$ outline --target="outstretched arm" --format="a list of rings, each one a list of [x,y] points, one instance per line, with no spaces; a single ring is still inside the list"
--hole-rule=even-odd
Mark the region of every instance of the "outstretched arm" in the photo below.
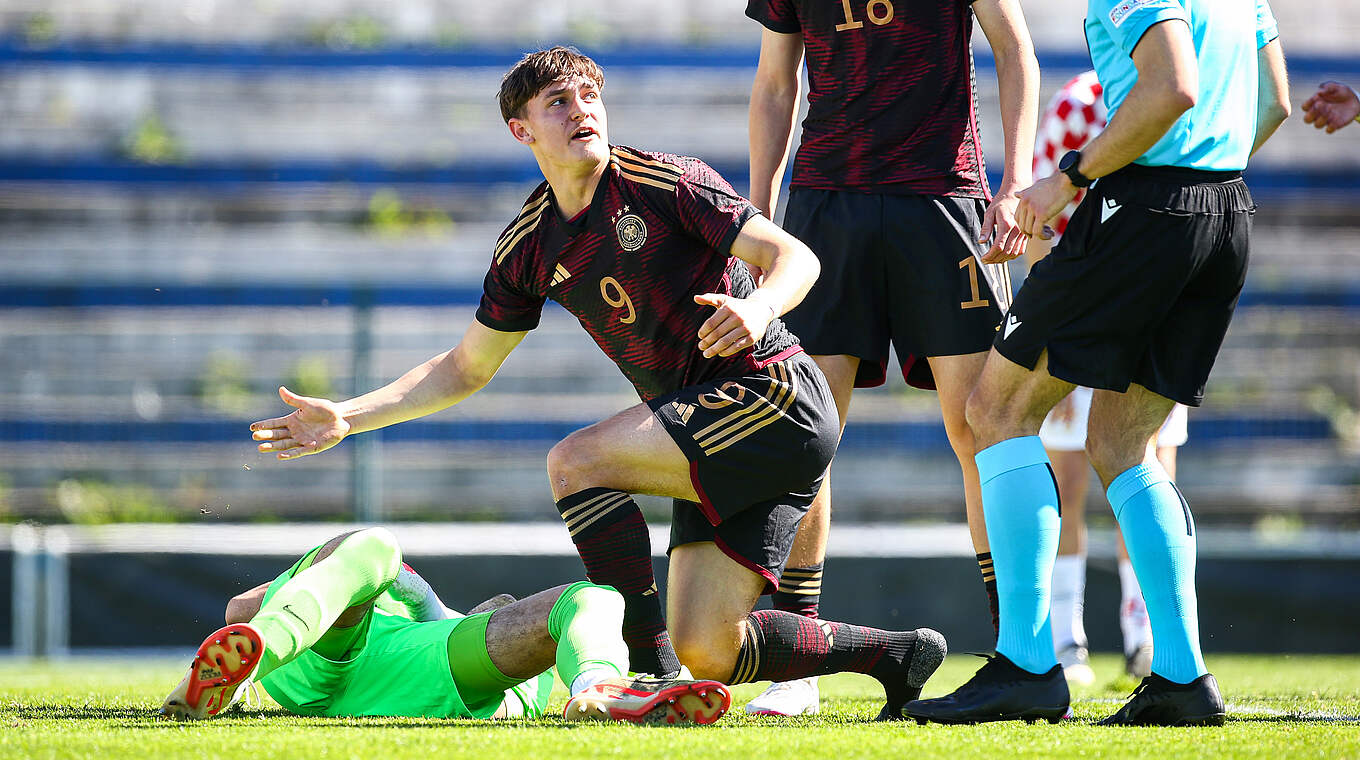
[[[801,302],[820,273],[820,262],[807,246],[762,216],[756,215],[747,221],[733,243],[730,253],[766,273],[759,287],[745,299],[722,294],[709,293],[695,296],[696,303],[715,307],[716,311],[699,329],[699,346],[706,357],[732,355],[759,342],[770,322]]]
[[[1033,151],[1038,113],[1039,69],[1019,0],[979,0],[973,4],[974,14],[992,49],[998,77],[1004,149],[1003,177],[997,193],[986,211],[983,221],[983,242],[991,241],[991,246],[981,259],[986,263],[1006,261],[1023,254],[1027,238],[1015,226],[1015,210],[1019,201],[1018,192],[1032,184]]]
[[[299,396],[282,387],[278,390],[284,402],[297,408],[290,415],[255,422],[251,426],[253,440],[261,441],[258,451],[275,454],[280,459],[292,459],[327,450],[351,434],[377,429],[430,414],[456,404],[483,388],[527,332],[503,332],[494,330],[474,321],[456,347],[429,360],[382,388],[343,402]]]

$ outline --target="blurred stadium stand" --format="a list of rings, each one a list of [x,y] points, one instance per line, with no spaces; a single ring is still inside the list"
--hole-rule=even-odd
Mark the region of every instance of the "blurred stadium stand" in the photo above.
[[[585,4],[337,1],[238,4],[209,0],[12,0],[0,8],[0,494],[0,517],[49,521],[330,519],[353,516],[416,519],[540,519],[551,514],[542,457],[561,435],[635,402],[630,389],[567,314],[555,307],[485,391],[450,413],[343,444],[357,454],[334,453],[281,466],[254,453],[245,424],[284,411],[272,390],[282,382],[302,392],[342,395],[377,384],[455,343],[474,310],[491,243],[539,177],[529,154],[505,135],[493,98],[501,73],[526,48],[563,41],[578,43],[605,66],[613,141],[703,157],[746,188],[746,108],[759,31],[730,0],[677,3],[612,0]],[[1182,455],[1181,483],[1204,524],[1356,526],[1360,479],[1360,126],[1326,137],[1294,117],[1262,151],[1247,176],[1261,206],[1248,291]],[[838,521],[962,518],[961,486],[931,396],[894,384],[859,394],[836,473]],[[1298,104],[1322,78],[1360,83],[1360,9],[1347,0],[1277,5]],[[1080,28],[1081,1],[1026,2],[1043,69],[1043,98],[1086,65]],[[994,71],[981,34],[975,37],[983,131],[993,170],[1001,157]]]

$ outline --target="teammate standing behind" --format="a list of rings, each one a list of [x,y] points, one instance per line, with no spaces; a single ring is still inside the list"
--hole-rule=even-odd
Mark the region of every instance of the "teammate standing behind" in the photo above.
[[[938,390],[946,432],[961,465],[970,528],[995,618],[995,600],[971,436],[963,410],[1011,294],[1001,252],[1019,256],[1026,239],[1013,229],[1017,192],[1029,184],[1038,92],[1038,68],[1018,0],[867,0],[749,0],[746,14],[764,26],[749,115],[751,201],[773,219],[798,106],[800,76],[805,54],[809,80],[809,109],[794,167],[784,227],[820,256],[823,273],[809,294],[785,319],[827,376],[844,427],[853,388],[882,385],[892,344],[908,384]],[[816,617],[831,512],[829,478],[825,479],[800,534],[774,602],[777,608]],[[1000,86],[1005,158],[1002,184],[990,204],[978,123],[970,42],[974,15],[992,47]],[[817,712],[816,682],[773,686],[746,708],[751,712],[786,714]]]
[[[553,497],[592,582],[612,586],[625,597],[623,631],[632,671],[673,675],[683,664],[700,677],[734,684],[849,671],[870,674],[883,684],[889,714],[914,697],[945,656],[945,639],[933,630],[887,631],[752,608],[778,582],[799,523],[808,509],[838,443],[834,402],[822,374],[778,318],[802,297],[817,275],[818,261],[804,245],[765,219],[720,176],[700,160],[609,145],[602,73],[596,62],[571,48],[558,47],[528,54],[502,79],[499,104],[510,135],[531,151],[545,178],[495,245],[479,309],[459,344],[380,389],[338,404],[279,392],[297,412],[251,425],[261,450],[289,459],[326,450],[350,434],[391,425],[453,406],[484,386],[529,331],[537,326],[548,297],[569,311],[632,383],[642,402],[572,434],[552,448],[546,461]],[[674,498],[666,616],[663,612],[652,569],[650,536],[634,492]],[[768,271],[757,286],[747,263]]]
[[[1016,297],[967,407],[977,441],[986,523],[996,567],[1001,615],[996,654],[971,679],[946,697],[911,702],[904,712],[917,720],[956,723],[1042,718],[1056,721],[1069,711],[1070,694],[1055,657],[1049,621],[1050,582],[1059,534],[1060,504],[1050,465],[1037,434],[1048,411],[1077,385],[1094,387],[1086,448],[1114,511],[1145,597],[1155,642],[1152,672],[1107,724],[1218,725],[1225,721],[1224,702],[1200,652],[1195,588],[1196,532],[1189,506],[1153,454],[1153,439],[1175,402],[1198,405],[1245,280],[1254,203],[1239,172],[1289,113],[1284,62],[1272,13],[1264,0],[1087,0],[1086,37],[1110,113],[1109,125],[1082,150],[1065,153],[1057,172],[1022,192],[1016,222],[1025,233],[1038,236],[1083,187],[1091,187],[1058,247],[1032,270]]]
[[[1092,389],[1080,386],[1052,408],[1038,434],[1051,460],[1063,509],[1060,540],[1053,574],[1051,612],[1055,650],[1069,683],[1091,684],[1095,677],[1089,665],[1088,644],[1084,624],[1084,594],[1086,582],[1086,531],[1085,508],[1090,472],[1085,446]],[[1074,77],[1055,94],[1040,118],[1034,161],[1034,176],[1045,177],[1055,172],[1059,158],[1069,150],[1081,149],[1105,128],[1107,116],[1100,83],[1092,70]],[[1121,537],[1117,542],[1118,567],[1121,589],[1119,616],[1127,671],[1139,679],[1151,673],[1152,637],[1143,598]],[[1173,480],[1176,475],[1176,452],[1187,439],[1187,407],[1177,404],[1158,433],[1157,457]],[[1034,238],[1024,253],[1030,267],[1046,256],[1058,240]],[[1071,213],[1084,194],[1080,193],[1050,225],[1060,234],[1066,229]]]

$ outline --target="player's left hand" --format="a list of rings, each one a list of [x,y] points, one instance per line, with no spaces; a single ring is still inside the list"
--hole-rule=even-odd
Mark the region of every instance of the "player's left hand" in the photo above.
[[[1048,239],[1052,234],[1046,228],[1046,224],[1060,213],[1075,197],[1079,191],[1062,173],[1055,173],[1019,193],[1020,200],[1016,212],[1016,223],[1024,234]]]
[[[984,264],[1003,263],[1024,254],[1028,238],[1016,224],[1016,211],[1019,201],[1018,194],[1008,192],[998,194],[987,208],[982,221],[982,235],[977,242],[982,243],[992,242],[990,248],[982,255],[981,260]]]
[[[727,357],[752,347],[758,343],[775,316],[774,309],[765,302],[757,299],[743,299],[723,294],[708,293],[694,296],[695,303],[713,307],[717,310],[701,326],[698,332],[698,345],[706,359],[718,356]]]

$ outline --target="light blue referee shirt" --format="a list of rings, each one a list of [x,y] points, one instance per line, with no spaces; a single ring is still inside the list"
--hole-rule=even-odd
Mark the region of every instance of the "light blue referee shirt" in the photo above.
[[[1196,105],[1177,120],[1165,135],[1134,163],[1152,166],[1173,166],[1216,171],[1236,171],[1245,168],[1255,138],[1258,92],[1257,50],[1278,37],[1276,21],[1265,0],[1089,0],[1084,29],[1095,69],[1104,89],[1103,95],[1111,120],[1137,80],[1137,70],[1130,55],[1148,29],[1156,23],[1176,19],[1189,25],[1197,57],[1199,90]]]

